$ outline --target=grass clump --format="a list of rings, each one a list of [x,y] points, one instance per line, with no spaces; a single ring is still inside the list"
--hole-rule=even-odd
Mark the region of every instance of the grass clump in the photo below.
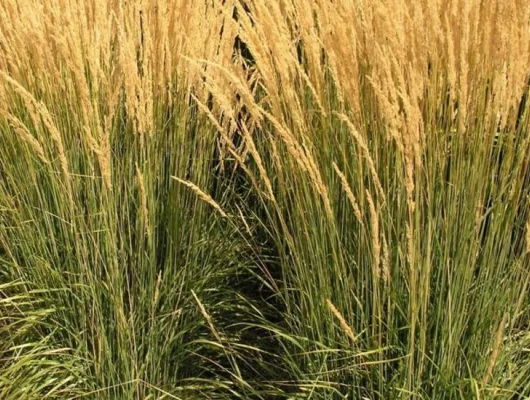
[[[0,272],[0,394],[2,398],[186,399],[199,398],[416,399],[522,398],[530,395],[528,272],[529,256],[529,123],[530,7],[521,1],[406,1],[250,0],[240,1],[90,2],[53,0],[36,8],[24,0],[7,0],[0,8],[5,25],[0,28]]]

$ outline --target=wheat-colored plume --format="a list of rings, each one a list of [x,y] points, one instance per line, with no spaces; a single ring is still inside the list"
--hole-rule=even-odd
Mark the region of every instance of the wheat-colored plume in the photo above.
[[[171,177],[171,178],[189,188],[203,201],[209,204],[218,212],[224,217],[228,217],[228,216],[221,207],[211,196],[207,194],[203,191],[197,186],[191,182],[184,180],[174,176]]]
[[[331,301],[330,299],[326,299],[326,302],[330,310],[335,317],[336,317],[340,324],[345,334],[350,338],[353,343],[355,343],[357,339],[352,329],[348,324],[343,316],[340,312]]]

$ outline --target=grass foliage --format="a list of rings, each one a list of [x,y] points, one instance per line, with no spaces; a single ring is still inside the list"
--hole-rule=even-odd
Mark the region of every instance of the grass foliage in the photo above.
[[[520,0],[310,0],[148,0],[128,1],[3,0],[0,4],[0,358],[0,399],[518,399],[530,396],[529,316],[530,244],[530,5]]]

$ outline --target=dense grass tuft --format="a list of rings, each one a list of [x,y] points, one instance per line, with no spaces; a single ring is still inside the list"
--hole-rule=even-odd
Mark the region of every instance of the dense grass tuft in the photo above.
[[[0,3],[0,355],[0,399],[516,399],[530,397],[529,271],[530,259],[530,4],[520,0],[350,0],[204,0],[126,1],[5,0]]]

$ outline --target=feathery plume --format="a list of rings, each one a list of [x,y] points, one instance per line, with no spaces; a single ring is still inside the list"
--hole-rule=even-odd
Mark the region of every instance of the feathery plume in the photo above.
[[[181,179],[175,176],[171,176],[171,178],[189,188],[202,200],[209,204],[224,217],[228,217],[228,216],[217,202],[215,202],[213,198],[209,195],[204,192],[197,186],[191,182]]]
[[[142,216],[144,220],[145,227],[145,231],[148,238],[151,238],[151,233],[149,221],[149,216],[147,202],[147,195],[143,175],[137,164],[136,166],[136,173],[138,182],[138,186],[140,194],[140,204],[141,208]]]
[[[333,162],[333,166],[336,172],[340,179],[342,187],[345,192],[354,211],[354,214],[361,226],[365,226],[364,225],[361,212],[359,206],[345,175],[342,173],[335,162]]]
[[[39,159],[45,164],[50,164],[46,157],[44,150],[41,145],[39,141],[33,137],[26,126],[17,118],[8,114],[8,117],[10,124],[15,131],[21,138],[25,142],[31,147]]]
[[[352,342],[356,342],[357,339],[353,331],[353,330],[348,324],[343,316],[340,312],[331,301],[330,299],[326,299],[327,304],[330,310],[335,317],[336,317],[340,324],[345,334],[350,338]]]
[[[482,381],[483,385],[486,385],[492,377],[495,365],[501,348],[505,330],[506,325],[506,321],[508,317],[508,313],[505,313],[499,324],[495,337],[493,346],[488,363],[487,371],[484,376]]]

